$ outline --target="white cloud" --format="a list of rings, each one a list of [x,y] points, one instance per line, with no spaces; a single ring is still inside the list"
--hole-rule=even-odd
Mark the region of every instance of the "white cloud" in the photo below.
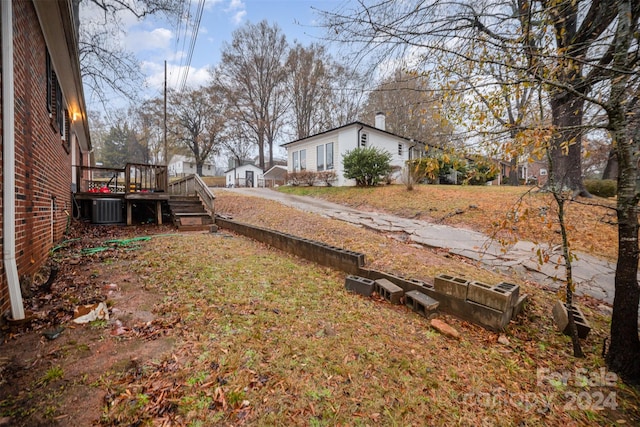
[[[235,25],[239,25],[247,14],[246,7],[245,3],[241,0],[231,0],[228,6],[224,11],[231,14],[231,22]]]
[[[234,14],[231,19],[232,21],[235,25],[239,25],[242,21],[244,17],[245,17],[247,13],[245,9]]]
[[[126,39],[126,45],[128,49],[134,52],[140,52],[154,50],[166,50],[171,48],[171,41],[173,38],[173,32],[164,28],[157,28],[150,31],[132,31],[127,34]]]
[[[143,70],[147,76],[147,84],[153,91],[162,93],[164,86],[164,64],[146,61],[142,63]],[[198,68],[188,67],[188,71],[186,85],[191,88],[196,88],[206,84],[210,81],[211,75],[209,72],[209,66]],[[178,89],[182,83],[187,67],[167,63],[167,86],[172,89]]]
[[[243,9],[245,8],[245,4],[244,3],[242,0],[231,0],[229,6],[228,5],[228,10]]]

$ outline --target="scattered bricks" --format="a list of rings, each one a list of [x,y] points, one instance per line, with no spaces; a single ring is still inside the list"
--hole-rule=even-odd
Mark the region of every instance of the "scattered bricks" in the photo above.
[[[505,312],[514,306],[519,292],[519,286],[503,282],[499,285],[493,286],[477,281],[473,281],[468,284],[467,300],[478,303],[491,308]]]
[[[425,317],[429,317],[430,314],[436,310],[439,305],[438,301],[421,292],[416,290],[405,293],[405,304],[410,307],[415,311]]]
[[[432,319],[430,323],[432,327],[442,334],[450,337],[456,339],[461,339],[459,332],[454,328],[449,325],[445,322],[439,319],[435,318],[436,319]]]
[[[441,274],[434,278],[434,287],[436,292],[453,297],[464,300],[467,298],[468,285],[468,281],[464,279],[451,276],[445,274]]]
[[[570,335],[568,315],[566,305],[561,301],[557,301],[552,310],[552,314],[559,331],[566,335]],[[591,328],[580,308],[573,304],[572,310],[574,322],[576,326],[579,338],[584,339],[586,338],[591,329]]]
[[[345,280],[345,288],[348,290],[364,296],[370,296],[373,292],[375,286],[375,282],[373,280],[358,276],[348,275]]]
[[[394,284],[390,281],[386,279],[382,278],[375,281],[375,290],[384,298],[394,304],[399,304],[404,292],[402,288]]]

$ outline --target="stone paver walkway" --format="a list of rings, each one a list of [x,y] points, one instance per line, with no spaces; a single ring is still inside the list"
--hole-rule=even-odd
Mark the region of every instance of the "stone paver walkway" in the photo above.
[[[561,254],[557,249],[546,264],[540,265],[537,260],[537,246],[531,242],[521,241],[505,248],[482,233],[470,230],[374,212],[362,212],[352,208],[315,198],[285,194],[268,189],[258,188],[233,188],[213,191],[230,191],[244,195],[265,198],[308,212],[344,221],[384,232],[397,233],[404,233],[410,241],[430,247],[447,249],[452,253],[478,261],[487,267],[511,274],[528,275],[532,280],[549,287],[556,289],[563,285],[565,274],[564,266],[556,263]],[[586,254],[577,253],[578,260],[573,262],[572,269],[577,293],[591,296],[610,304],[613,304],[614,290],[615,265],[609,261]]]

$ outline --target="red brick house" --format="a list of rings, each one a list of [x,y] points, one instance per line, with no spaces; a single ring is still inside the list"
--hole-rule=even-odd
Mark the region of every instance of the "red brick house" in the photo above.
[[[76,184],[77,167],[90,164],[91,146],[79,64],[77,14],[77,2],[72,0],[21,0],[0,2],[1,18],[2,65],[0,75],[2,82],[0,104],[2,109],[0,152],[2,159],[0,198],[0,244],[3,256],[0,272],[0,314],[17,320],[25,317],[20,284],[26,282],[43,266],[53,245],[63,239],[69,215],[72,211],[72,192]]]

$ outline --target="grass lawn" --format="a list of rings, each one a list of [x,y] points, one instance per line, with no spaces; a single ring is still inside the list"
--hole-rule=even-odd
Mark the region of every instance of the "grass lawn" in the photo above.
[[[442,314],[441,318],[461,333],[460,340],[445,337],[430,327],[428,321],[406,307],[349,293],[344,288],[344,273],[319,266],[222,229],[217,233],[166,233],[137,243],[135,248],[120,247],[86,256],[77,245],[61,249],[58,255],[64,267],[48,301],[63,300],[59,317],[84,298],[72,294],[91,289],[91,299],[102,293],[117,320],[69,327],[59,339],[47,343],[36,330],[13,331],[2,351],[22,345],[24,366],[13,374],[0,363],[0,420],[7,416],[11,425],[84,425],[76,415],[107,425],[217,426],[222,425],[279,426],[368,426],[378,425],[545,426],[638,425],[640,421],[640,395],[606,370],[602,356],[603,339],[608,335],[609,319],[599,301],[586,297],[578,299],[594,329],[582,343],[586,358],[572,358],[569,338],[556,331],[549,312],[557,296],[530,282],[518,282],[531,299],[522,314],[512,321],[503,335]],[[216,212],[232,215],[237,220],[306,237],[365,253],[367,266],[420,279],[446,272],[492,283],[506,279],[463,258],[409,244],[389,235],[299,211],[270,201],[221,191],[217,194]],[[396,188],[383,187],[372,199],[404,197]],[[340,195],[360,207],[370,209],[374,202],[355,201],[359,188]],[[83,231],[82,246],[101,245],[100,240],[88,241]],[[443,202],[436,206],[444,217],[449,211]],[[125,239],[128,228],[122,228],[116,237]],[[446,221],[462,219],[464,213],[448,217]],[[343,190],[327,189],[332,198]],[[430,190],[421,186],[414,196]],[[477,210],[485,209],[476,196]],[[3,389],[20,390],[4,395]],[[439,191],[459,188],[433,187]]]
[[[309,263],[241,237],[222,234],[185,235],[169,239],[153,239],[139,254],[135,270],[147,279],[144,286],[167,296],[154,311],[171,318],[178,343],[170,354],[117,377],[109,384],[112,400],[103,420],[106,424],[128,424],[136,419],[143,425],[164,422],[182,425],[474,425],[629,425],[638,420],[638,394],[606,373],[600,353],[607,320],[595,313],[593,334],[583,343],[588,357],[579,361],[570,356],[569,339],[555,331],[548,315],[552,295],[532,289],[532,300],[525,313],[509,326],[506,344],[497,342],[498,336],[479,327],[445,316],[446,320],[463,334],[460,341],[442,336],[430,328],[426,320],[406,308],[351,294],[344,290],[344,274]],[[172,253],[158,261],[157,253]]]

